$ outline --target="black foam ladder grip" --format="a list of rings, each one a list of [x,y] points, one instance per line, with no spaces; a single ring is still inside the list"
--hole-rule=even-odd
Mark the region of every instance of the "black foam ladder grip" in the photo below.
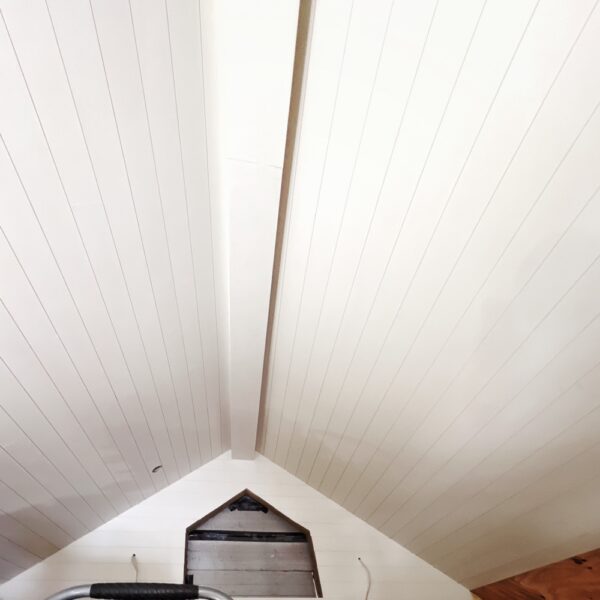
[[[176,600],[188,600],[198,598],[198,586],[190,584],[146,583],[97,583],[91,585],[89,597],[92,598],[106,600],[141,600],[145,599]]]

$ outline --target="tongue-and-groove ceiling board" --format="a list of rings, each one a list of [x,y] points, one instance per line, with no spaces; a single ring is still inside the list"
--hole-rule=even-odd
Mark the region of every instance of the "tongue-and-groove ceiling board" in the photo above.
[[[281,257],[260,448],[264,454],[458,580],[474,586],[600,545],[599,479],[600,439],[600,193],[600,11],[593,0],[368,2],[316,1]]]
[[[0,261],[1,265],[0,360],[0,579],[5,579],[229,448],[229,417],[222,397],[214,249],[220,235],[212,214],[205,110],[201,26],[198,2],[49,1],[3,2],[0,23],[0,135]]]
[[[251,456],[255,438],[280,184],[290,183],[281,233],[259,450],[463,583],[475,587],[600,545],[599,481],[600,293],[600,110],[600,11],[593,0],[423,0],[319,0],[303,3],[301,14],[311,13],[306,61],[296,63],[294,89],[300,89],[299,119],[291,163],[283,164],[298,9],[297,0],[172,0],[1,0],[0,39],[0,296],[0,579],[7,578],[229,447],[237,456]]]
[[[236,456],[254,454],[277,222],[298,16],[298,1],[262,0],[256,3],[223,0],[0,0],[0,541],[0,580],[11,576],[228,449]]]

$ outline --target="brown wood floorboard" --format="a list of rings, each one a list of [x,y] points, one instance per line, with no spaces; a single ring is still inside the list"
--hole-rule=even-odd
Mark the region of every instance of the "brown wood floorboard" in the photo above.
[[[482,600],[600,600],[600,549],[563,560],[507,579],[481,587],[472,591]]]

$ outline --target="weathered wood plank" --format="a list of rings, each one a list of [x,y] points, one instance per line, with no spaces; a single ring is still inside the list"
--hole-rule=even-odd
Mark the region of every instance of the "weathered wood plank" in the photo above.
[[[312,572],[295,571],[289,572],[282,571],[206,570],[194,570],[189,572],[194,576],[193,583],[195,584],[218,588],[234,596],[251,597],[315,597],[315,591]]]
[[[307,544],[303,543],[279,543],[239,542],[199,541],[193,540],[188,542],[187,565],[188,570],[216,569],[221,570],[235,569],[244,570],[295,570],[300,571],[313,569]]]
[[[299,530],[293,524],[271,511],[267,513],[256,511],[235,511],[223,510],[195,528],[201,530],[257,531],[286,532],[294,532]]]

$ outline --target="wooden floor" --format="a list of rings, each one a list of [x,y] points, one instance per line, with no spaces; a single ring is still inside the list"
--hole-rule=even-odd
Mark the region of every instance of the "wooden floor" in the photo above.
[[[600,549],[599,549],[543,567],[477,589],[472,591],[482,600],[600,600]]]

